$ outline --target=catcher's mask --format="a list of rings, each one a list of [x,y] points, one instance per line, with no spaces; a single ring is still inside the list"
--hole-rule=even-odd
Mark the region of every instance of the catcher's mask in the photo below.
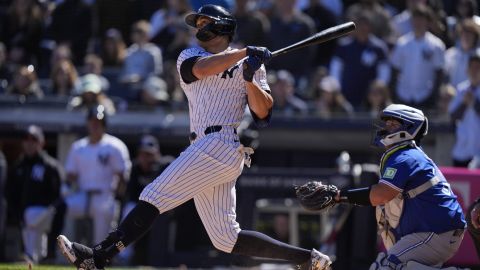
[[[213,20],[212,22],[199,29],[196,35],[196,38],[203,42],[208,41],[214,38],[219,35],[224,35],[229,36],[230,41],[232,40],[235,32],[236,26],[236,21],[234,17],[224,8],[220,6],[208,4],[203,6],[195,13],[190,14],[185,17],[185,21],[188,25],[196,28],[196,22],[200,16],[204,16],[209,18]]]
[[[426,118],[421,110],[408,106],[400,104],[393,104],[386,107],[382,112],[379,119],[374,123],[375,129],[375,135],[372,144],[379,147],[386,147],[414,139],[419,146],[421,139],[428,133],[428,119]],[[394,119],[400,123],[400,126],[395,129],[387,128],[386,123],[389,119]]]

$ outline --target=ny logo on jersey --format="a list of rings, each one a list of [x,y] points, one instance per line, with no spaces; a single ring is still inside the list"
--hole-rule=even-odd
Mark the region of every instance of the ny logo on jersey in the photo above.
[[[107,166],[108,164],[109,157],[109,153],[104,153],[100,152],[99,154],[98,152],[97,158],[100,164],[104,165],[102,166]]]
[[[226,79],[226,78],[228,74],[229,78],[233,78],[233,72],[240,67],[239,66],[238,64],[236,65],[229,70],[228,69],[224,71],[221,77],[221,78]]]

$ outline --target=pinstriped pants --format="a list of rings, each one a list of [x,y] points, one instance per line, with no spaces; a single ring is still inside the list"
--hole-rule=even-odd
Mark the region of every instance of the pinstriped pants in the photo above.
[[[237,134],[222,132],[217,132],[198,138],[174,161],[166,168],[164,172],[145,188],[141,194],[139,199],[147,202],[157,207],[161,213],[165,212],[174,208],[193,198],[197,211],[208,234],[214,246],[219,250],[230,253],[235,245],[240,228],[236,220],[236,193],[235,186],[236,180],[242,171],[244,162],[244,155],[236,149],[239,145]]]

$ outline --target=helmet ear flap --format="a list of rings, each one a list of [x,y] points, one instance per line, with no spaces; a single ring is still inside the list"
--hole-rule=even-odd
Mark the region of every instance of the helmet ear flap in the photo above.
[[[425,116],[425,120],[417,133],[414,139],[417,145],[420,145],[421,141],[426,134],[427,136],[428,130],[428,120]]]

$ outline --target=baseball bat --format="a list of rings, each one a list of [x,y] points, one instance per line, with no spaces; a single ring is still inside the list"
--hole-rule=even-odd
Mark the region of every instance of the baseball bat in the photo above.
[[[318,44],[326,42],[333,39],[338,38],[347,34],[355,30],[356,26],[353,22],[349,22],[332,27],[326,29],[322,31],[317,33],[312,36],[293,44],[278,50],[272,52],[272,57],[287,53],[304,47]]]

